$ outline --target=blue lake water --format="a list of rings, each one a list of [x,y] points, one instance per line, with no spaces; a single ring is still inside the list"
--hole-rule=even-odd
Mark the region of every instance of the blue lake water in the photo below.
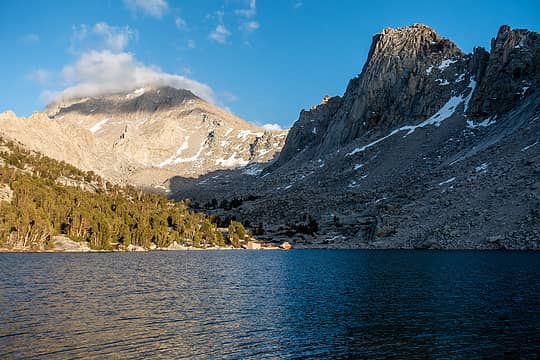
[[[0,254],[0,358],[224,358],[466,358],[537,357],[540,352],[540,253],[524,252],[428,251],[356,251],[294,250],[290,251],[225,251],[61,254]]]

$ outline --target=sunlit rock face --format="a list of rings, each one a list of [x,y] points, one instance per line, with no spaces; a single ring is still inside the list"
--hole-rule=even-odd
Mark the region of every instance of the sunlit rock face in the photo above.
[[[287,132],[266,131],[235,116],[205,101],[186,90],[164,87],[147,86],[127,92],[101,96],[75,99],[49,105],[43,113],[35,113],[28,119],[17,119],[13,113],[4,113],[0,119],[0,131],[33,149],[86,170],[92,170],[113,181],[146,186],[158,186],[171,176],[196,177],[218,169],[233,169],[256,163],[264,164],[272,160],[282,148]]]

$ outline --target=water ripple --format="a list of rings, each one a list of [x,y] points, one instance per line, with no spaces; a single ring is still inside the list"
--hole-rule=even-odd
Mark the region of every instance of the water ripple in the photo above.
[[[250,252],[199,252],[84,254],[0,254],[0,358],[186,358],[225,359],[254,358],[277,359],[395,357],[433,358],[534,357],[540,352],[540,256],[534,253],[467,252],[332,251]]]

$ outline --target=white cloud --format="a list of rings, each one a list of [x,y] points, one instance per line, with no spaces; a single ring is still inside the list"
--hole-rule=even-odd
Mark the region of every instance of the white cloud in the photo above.
[[[114,51],[122,51],[126,47],[130,40],[134,37],[135,34],[136,33],[126,26],[121,28],[108,25],[107,23],[101,22],[94,25],[93,32],[102,37],[104,41],[105,48]]]
[[[77,54],[93,49],[109,50],[115,52],[120,52],[124,50],[132,39],[137,38],[137,32],[127,26],[121,27],[113,26],[103,22],[98,22],[91,28],[84,24],[78,26],[74,26],[71,37],[69,50],[74,53]]]
[[[296,1],[293,5],[293,8],[296,9],[297,9],[303,6],[303,2],[299,1],[297,3]]]
[[[28,80],[34,81],[40,84],[43,84],[47,82],[50,78],[52,74],[47,70],[43,69],[39,69],[34,71],[33,71],[25,75],[25,78]]]
[[[278,124],[265,124],[261,126],[264,130],[271,131],[281,131],[283,130],[281,126]]]
[[[235,10],[235,14],[246,17],[246,18],[250,18],[256,15],[256,0],[250,0],[248,9],[241,9]]]
[[[150,85],[163,86],[169,86],[177,88],[188,89],[198,96],[211,102],[216,102],[214,91],[207,85],[176,74],[165,73],[158,66],[148,66],[136,60],[132,54],[124,52],[116,53],[109,50],[91,50],[81,54],[75,63],[65,66],[62,70],[60,76],[66,86],[64,90],[55,92],[50,90],[44,91],[41,96],[44,101],[64,100],[74,98],[108,94],[125,91],[129,91],[133,89]]]
[[[231,34],[226,27],[222,24],[218,24],[214,31],[210,32],[209,38],[219,43],[224,44],[228,41],[227,40]]]
[[[176,27],[180,30],[187,30],[187,25],[186,21],[182,18],[178,16],[177,18],[176,16],[175,23]]]
[[[249,33],[250,33],[258,29],[259,29],[260,25],[258,22],[254,21],[247,21],[249,22],[244,22],[241,26],[241,28],[244,32]]]
[[[40,42],[40,38],[37,34],[31,33],[23,36],[19,37],[19,41],[24,44],[28,45],[35,44]]]
[[[251,20],[256,14],[256,0],[250,0],[248,9],[241,9],[235,10],[235,14],[246,19],[242,20],[240,25],[239,29],[246,34],[251,33],[259,28],[260,24],[256,21]]]
[[[190,40],[187,41],[187,44],[188,48],[192,49],[196,47],[196,44],[195,40],[190,39]]]
[[[139,11],[149,16],[157,18],[161,18],[168,9],[168,3],[164,0],[124,0],[124,4],[128,7],[133,14],[139,13]]]

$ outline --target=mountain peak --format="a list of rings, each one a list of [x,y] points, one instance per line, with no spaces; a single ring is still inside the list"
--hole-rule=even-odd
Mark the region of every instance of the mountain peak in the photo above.
[[[64,99],[51,103],[45,107],[44,112],[53,117],[61,115],[61,113],[75,111],[84,114],[89,114],[95,111],[106,112],[122,112],[145,111],[149,112],[154,111],[158,108],[169,107],[178,105],[190,100],[204,101],[189,90],[176,88],[168,86],[147,85],[147,86],[106,94],[68,99]]]
[[[393,59],[402,62],[413,62],[433,57],[433,54],[441,53],[450,54],[453,56],[457,54],[462,55],[461,50],[451,41],[443,38],[439,35],[429,26],[422,24],[414,24],[410,26],[398,28],[386,28],[380,33],[374,35],[371,47],[364,70],[382,59],[387,63],[387,59]]]
[[[405,35],[411,33],[431,35],[435,38],[440,38],[440,36],[436,33],[434,29],[427,25],[419,23],[415,23],[409,26],[392,28],[393,27],[384,28],[380,34],[387,35]]]

